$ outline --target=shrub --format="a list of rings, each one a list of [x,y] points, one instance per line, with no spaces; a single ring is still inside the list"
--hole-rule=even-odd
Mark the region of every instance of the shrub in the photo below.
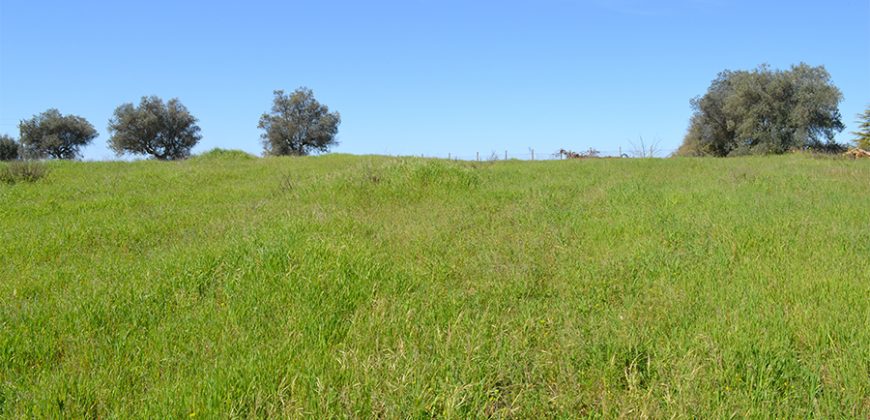
[[[215,148],[194,157],[194,159],[203,160],[249,160],[256,159],[256,156],[241,150],[233,149]]]
[[[49,170],[44,163],[37,161],[27,160],[25,161],[14,161],[9,163],[0,170],[0,182],[10,184],[14,184],[20,182],[34,182],[46,176]]]

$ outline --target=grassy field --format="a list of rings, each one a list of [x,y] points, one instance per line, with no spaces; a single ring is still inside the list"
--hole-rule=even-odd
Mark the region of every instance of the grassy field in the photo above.
[[[219,416],[404,417],[694,417],[869,418],[870,402],[870,162],[791,156],[723,159],[604,159],[579,161],[466,163],[416,159],[332,155],[310,158],[198,158],[182,162],[51,162],[49,176],[35,183],[0,184],[0,417],[208,417]]]

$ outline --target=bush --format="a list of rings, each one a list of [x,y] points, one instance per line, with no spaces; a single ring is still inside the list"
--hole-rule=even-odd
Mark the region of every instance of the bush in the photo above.
[[[0,170],[0,182],[10,184],[14,184],[20,182],[34,182],[46,176],[49,170],[44,163],[37,161],[28,161],[14,161],[9,163]]]
[[[252,160],[258,158],[255,156],[242,150],[230,149],[215,148],[206,152],[205,152],[194,157],[194,159],[203,160]]]

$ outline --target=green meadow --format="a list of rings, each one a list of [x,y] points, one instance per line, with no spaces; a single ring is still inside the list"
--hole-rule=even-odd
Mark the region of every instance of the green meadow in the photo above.
[[[37,182],[0,183],[0,417],[140,418],[201,417],[425,418],[656,417],[869,418],[870,408],[870,161],[790,155],[774,157],[469,162],[343,155],[297,158],[254,158],[230,154],[212,154],[179,162],[48,162],[49,173]]]

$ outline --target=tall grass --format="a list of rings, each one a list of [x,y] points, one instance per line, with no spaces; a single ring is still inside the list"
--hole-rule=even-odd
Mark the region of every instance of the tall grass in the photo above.
[[[333,155],[311,158],[213,159],[167,162],[57,163],[50,181],[0,186],[0,417],[177,417],[190,416],[489,417],[794,417],[865,418],[870,414],[870,265],[866,264],[870,249],[870,165],[863,161],[809,159],[801,156],[753,158],[470,163]]]
[[[16,160],[0,164],[0,183],[11,184],[22,182],[35,182],[46,176],[48,172],[47,166],[42,162],[30,160]]]

